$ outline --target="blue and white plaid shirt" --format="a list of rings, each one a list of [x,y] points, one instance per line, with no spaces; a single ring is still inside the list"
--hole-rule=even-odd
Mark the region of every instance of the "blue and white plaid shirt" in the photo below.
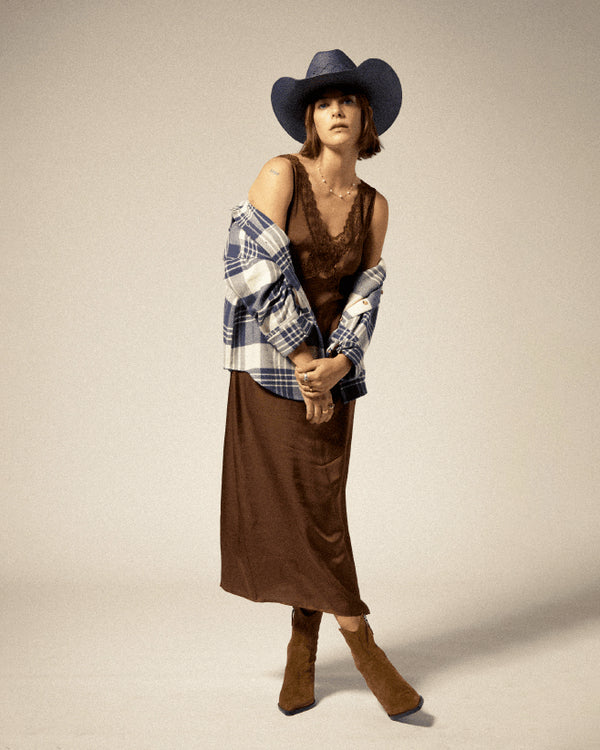
[[[306,294],[300,284],[292,263],[288,238],[284,231],[246,201],[234,208],[224,256],[226,289],[225,296],[223,336],[225,347],[224,369],[248,372],[254,380],[267,389],[288,399],[303,401],[295,376],[295,366],[288,356],[313,333],[319,342],[313,355],[320,358],[342,353],[352,361],[354,367],[338,384],[342,401],[347,402],[366,394],[364,356],[375,326],[382,287],[386,274],[384,261],[360,274],[349,297],[338,326],[330,336],[326,351]]]

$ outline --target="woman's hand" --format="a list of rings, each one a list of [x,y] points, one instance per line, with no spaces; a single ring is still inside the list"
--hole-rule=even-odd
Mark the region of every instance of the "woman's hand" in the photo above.
[[[343,353],[331,358],[319,358],[297,366],[295,371],[295,375],[304,399],[315,399],[330,391],[350,370],[352,365],[349,359]]]
[[[306,419],[312,424],[321,424],[329,421],[332,417],[334,413],[334,405],[331,393],[328,391],[322,394],[313,394],[310,398],[303,393],[303,397],[306,405]]]

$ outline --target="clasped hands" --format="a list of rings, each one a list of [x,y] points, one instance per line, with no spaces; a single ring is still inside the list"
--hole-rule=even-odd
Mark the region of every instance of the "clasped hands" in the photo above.
[[[351,361],[341,353],[333,358],[319,358],[296,366],[295,376],[300,388],[307,410],[306,420],[314,424],[318,424],[329,421],[333,415],[334,406],[330,390],[351,370]]]

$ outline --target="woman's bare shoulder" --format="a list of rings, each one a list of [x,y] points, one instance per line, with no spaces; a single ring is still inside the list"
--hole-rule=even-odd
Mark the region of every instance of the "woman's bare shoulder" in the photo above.
[[[293,167],[290,161],[283,156],[277,156],[268,160],[261,169],[248,194],[248,199],[252,205],[267,216],[275,223],[285,230],[285,226],[288,208],[293,196],[294,178]]]

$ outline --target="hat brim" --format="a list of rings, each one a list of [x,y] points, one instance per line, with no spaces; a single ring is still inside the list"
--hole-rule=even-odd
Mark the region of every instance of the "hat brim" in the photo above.
[[[318,92],[328,88],[339,87],[357,93],[365,94],[373,110],[373,119],[378,135],[384,133],[396,119],[402,103],[402,90],[399,78],[391,66],[384,61],[376,58],[370,58],[354,69],[302,79],[296,79],[285,77],[278,79],[273,86],[271,94],[271,102],[277,119],[287,133],[300,143],[304,143],[306,136],[304,121],[306,106]]]

